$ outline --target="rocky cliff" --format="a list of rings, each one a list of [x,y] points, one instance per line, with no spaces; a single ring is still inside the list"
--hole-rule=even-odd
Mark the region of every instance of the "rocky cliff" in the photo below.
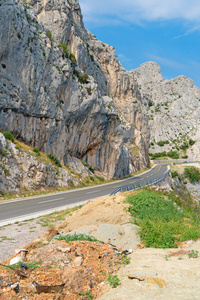
[[[179,151],[179,155],[191,159],[200,159],[200,137],[199,133],[200,129],[200,89],[194,85],[192,80],[184,76],[179,76],[170,80],[164,80],[161,73],[160,66],[154,62],[143,63],[137,70],[132,70],[131,73],[137,82],[141,96],[144,109],[148,117],[149,121],[150,132],[151,152],[160,152],[164,150],[168,151],[171,150]],[[160,147],[158,142],[165,142],[160,144]]]
[[[77,0],[17,0],[1,0],[0,19],[0,57],[1,61],[0,70],[0,128],[11,132],[19,139],[47,153],[53,152],[64,164],[69,164],[69,157],[75,157],[84,161],[102,171],[106,172],[112,177],[122,177],[141,168],[148,166],[148,155],[149,133],[146,119],[142,110],[141,98],[136,81],[132,75],[124,70],[117,58],[113,48],[100,42],[84,28],[80,7]]]

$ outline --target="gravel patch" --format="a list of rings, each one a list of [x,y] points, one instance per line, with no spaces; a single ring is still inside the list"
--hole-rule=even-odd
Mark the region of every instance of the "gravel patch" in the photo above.
[[[16,249],[25,247],[26,245],[27,244],[41,236],[47,231],[47,227],[43,227],[37,222],[40,222],[40,218],[30,220],[4,226],[0,228],[0,262],[2,262],[10,257],[14,255],[14,250]]]

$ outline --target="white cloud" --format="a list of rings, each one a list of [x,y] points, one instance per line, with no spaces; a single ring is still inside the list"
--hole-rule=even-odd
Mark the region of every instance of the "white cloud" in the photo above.
[[[176,39],[181,38],[185,36],[187,36],[193,33],[193,32],[198,31],[200,30],[200,26],[197,26],[193,27],[189,29],[184,33],[180,35],[174,37],[173,39]]]
[[[142,23],[144,21],[159,21],[166,20],[181,19],[186,21],[200,23],[200,0],[194,0],[190,1],[186,0],[164,0],[166,1],[158,0],[95,0],[79,0],[82,10],[84,16],[84,20],[93,24],[98,24],[102,26],[104,24],[104,20],[110,20],[114,22]]]
[[[119,58],[121,62],[128,63],[132,62],[134,60],[131,58],[126,57],[124,54],[118,54],[118,58]]]
[[[163,57],[158,56],[153,54],[148,54],[148,57],[152,60],[156,61],[159,64],[161,64],[168,67],[175,68],[180,70],[183,69],[183,70],[187,67],[183,64],[179,63],[178,62],[171,59],[170,59]]]

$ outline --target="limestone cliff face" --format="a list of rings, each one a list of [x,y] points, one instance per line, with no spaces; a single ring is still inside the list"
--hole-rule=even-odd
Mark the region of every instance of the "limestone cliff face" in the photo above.
[[[187,154],[190,159],[200,159],[200,134],[199,136],[200,128],[200,89],[194,85],[192,80],[184,76],[180,76],[170,80],[163,80],[163,79],[159,65],[154,62],[143,63],[138,69],[130,71],[137,82],[140,92],[144,109],[145,110],[149,120],[150,132],[150,141],[155,145],[152,145],[150,151],[153,152],[160,152],[164,150],[181,150],[180,154],[184,156]],[[162,147],[155,144],[159,141],[168,141],[169,143]],[[181,149],[181,147],[185,141],[189,147],[185,153]],[[188,144],[189,138],[196,142],[193,146]]]
[[[121,177],[148,165],[147,153],[149,136],[147,122],[142,111],[141,98],[134,77],[123,69],[116,56],[113,48],[98,41],[84,28],[80,7],[77,0],[32,0],[26,1],[18,0],[2,0],[0,12],[0,61],[0,129],[10,130],[15,136],[47,153],[53,152],[63,163],[69,163],[69,157],[74,157],[84,160],[90,165],[108,173],[112,177]]]

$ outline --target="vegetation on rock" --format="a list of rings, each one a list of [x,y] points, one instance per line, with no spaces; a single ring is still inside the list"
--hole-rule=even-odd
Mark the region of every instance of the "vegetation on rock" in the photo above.
[[[54,154],[51,153],[47,155],[49,159],[55,163],[58,167],[62,167],[61,163],[58,159]]]
[[[200,179],[200,170],[197,168],[193,166],[189,167],[186,167],[184,170],[184,175],[188,178],[191,183],[194,183],[199,181]]]
[[[13,143],[15,139],[13,134],[9,131],[3,131],[3,134],[6,139],[12,141]]]

